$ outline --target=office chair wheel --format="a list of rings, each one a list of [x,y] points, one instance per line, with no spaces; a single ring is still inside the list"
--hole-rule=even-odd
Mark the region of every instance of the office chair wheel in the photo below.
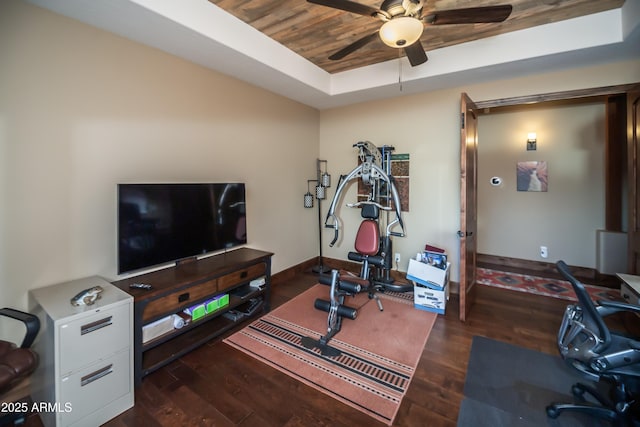
[[[595,387],[587,385],[583,383],[576,383],[572,385],[571,391],[574,398],[576,402],[581,403],[586,402],[585,393],[592,397],[598,402],[602,405],[607,407],[611,406],[611,401],[602,395]]]
[[[558,418],[561,412],[557,407],[553,405],[550,405],[546,407],[546,412],[548,417],[554,419]]]
[[[578,383],[572,385],[571,391],[574,398],[582,402],[586,401],[585,400],[584,395],[586,391],[586,390],[582,384]]]

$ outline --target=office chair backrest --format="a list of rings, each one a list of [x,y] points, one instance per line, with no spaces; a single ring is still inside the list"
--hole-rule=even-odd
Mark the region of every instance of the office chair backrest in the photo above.
[[[600,354],[611,344],[611,336],[608,328],[603,319],[598,312],[595,305],[591,299],[583,284],[572,275],[568,266],[564,261],[560,260],[556,264],[557,269],[566,280],[570,282],[578,300],[582,315],[581,323],[583,323],[586,329],[597,335],[599,340],[592,349],[593,353]]]

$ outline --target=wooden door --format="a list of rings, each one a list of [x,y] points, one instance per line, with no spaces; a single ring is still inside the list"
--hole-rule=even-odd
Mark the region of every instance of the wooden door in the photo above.
[[[628,202],[629,214],[628,247],[628,273],[636,275],[640,274],[640,197],[637,196],[640,189],[640,176],[638,172],[638,165],[640,153],[640,142],[638,138],[640,134],[640,90],[637,89],[627,92],[627,130],[628,152],[628,168],[629,198]]]
[[[477,252],[476,236],[477,218],[477,148],[478,141],[477,128],[478,119],[477,107],[465,92],[461,94],[461,112],[460,169],[461,173],[460,228],[458,232],[460,239],[460,288],[459,292],[460,298],[460,320],[465,322],[475,298],[475,283]]]

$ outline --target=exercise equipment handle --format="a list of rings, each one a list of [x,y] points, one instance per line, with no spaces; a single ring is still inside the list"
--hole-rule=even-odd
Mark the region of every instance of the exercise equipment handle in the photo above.
[[[332,248],[337,241],[339,237],[339,220],[336,216],[332,214],[328,214],[325,223],[325,228],[333,228],[334,230],[334,237],[330,243],[329,244],[330,248],[331,246]],[[330,219],[333,219],[333,224],[329,223]]]
[[[393,209],[389,206],[384,206],[374,201],[359,201],[361,202],[352,203],[348,203],[347,206],[352,208],[354,207],[358,207],[362,205],[373,205],[377,207],[382,210],[389,211]]]

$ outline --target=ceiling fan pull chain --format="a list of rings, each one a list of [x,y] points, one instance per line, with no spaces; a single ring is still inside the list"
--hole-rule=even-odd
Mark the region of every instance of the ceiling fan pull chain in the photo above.
[[[398,58],[398,77],[399,89],[401,93],[403,90],[402,80],[401,76],[402,70],[402,60],[401,49],[399,49],[398,52],[399,53]]]

